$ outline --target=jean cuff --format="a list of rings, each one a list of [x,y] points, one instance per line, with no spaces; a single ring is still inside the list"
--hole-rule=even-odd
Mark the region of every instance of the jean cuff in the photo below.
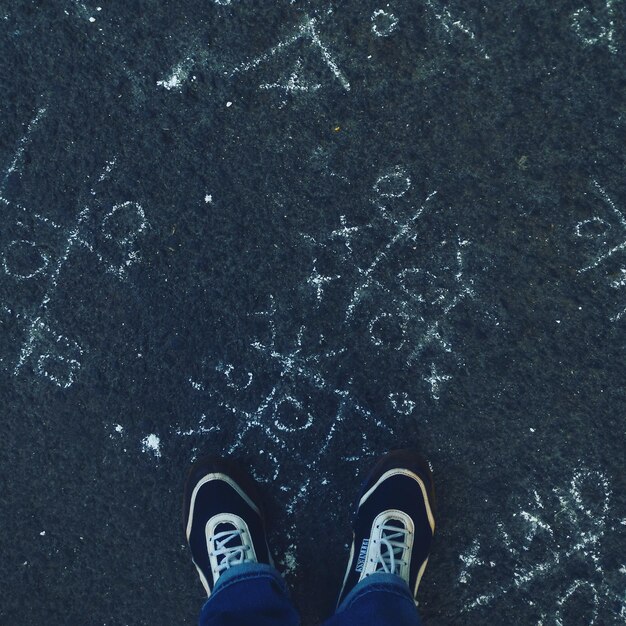
[[[282,588],[286,586],[282,576],[273,566],[263,563],[243,563],[235,566],[228,569],[219,576],[211,595],[215,594],[225,587],[240,581],[253,578],[264,577],[272,578],[278,582]]]
[[[396,595],[415,603],[415,600],[405,580],[397,575],[389,573],[380,572],[371,574],[356,584],[355,586],[348,594],[337,609],[337,613],[342,612],[364,595],[374,592],[384,592]]]

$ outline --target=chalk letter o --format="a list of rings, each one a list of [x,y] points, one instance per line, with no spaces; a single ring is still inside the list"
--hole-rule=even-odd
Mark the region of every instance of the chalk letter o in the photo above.
[[[380,176],[374,184],[374,190],[381,198],[397,198],[401,197],[408,191],[411,186],[411,180],[402,166],[396,166],[388,173]]]
[[[23,280],[32,278],[45,271],[49,263],[49,258],[47,254],[39,250],[37,244],[31,241],[25,240],[17,240],[9,244],[5,253],[3,260],[3,266],[6,274],[18,280]],[[27,267],[17,268],[20,263],[27,265]],[[36,260],[34,256],[40,257]]]

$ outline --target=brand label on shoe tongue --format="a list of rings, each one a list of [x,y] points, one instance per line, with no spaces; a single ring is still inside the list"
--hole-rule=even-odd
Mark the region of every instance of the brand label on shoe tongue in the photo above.
[[[366,556],[369,543],[369,539],[364,539],[361,546],[359,554],[355,571],[362,572],[365,564]]]

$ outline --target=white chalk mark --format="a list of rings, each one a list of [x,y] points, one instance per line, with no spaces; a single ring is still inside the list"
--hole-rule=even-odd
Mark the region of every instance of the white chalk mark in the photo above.
[[[256,341],[252,344],[252,347],[264,353],[269,357],[279,363],[281,367],[280,378],[296,375],[308,381],[316,387],[321,389],[326,387],[327,383],[317,369],[317,366],[322,358],[326,358],[337,355],[333,352],[320,355],[304,355],[303,350],[302,342],[305,326],[301,326],[298,332],[295,349],[290,352],[281,352],[275,349],[274,345],[267,347]]]
[[[114,274],[121,280],[126,280],[128,268],[142,259],[136,246],[137,239],[148,229],[149,225],[143,207],[136,202],[127,201],[123,203],[115,205],[108,214],[106,214],[101,223],[101,230],[105,239],[115,242],[122,250],[125,258],[123,262],[118,265],[106,262],[102,256],[95,252],[92,246],[82,241],[82,243],[98,256],[101,261],[105,263],[107,272]],[[126,222],[130,222],[130,226],[124,224]],[[114,232],[121,229],[120,233]],[[118,221],[117,227],[114,221]],[[119,222],[123,224],[121,228]]]
[[[399,198],[405,195],[411,187],[412,183],[405,169],[401,166],[397,165],[388,172],[378,177],[372,188],[379,198]]]
[[[297,491],[295,495],[287,505],[286,508],[288,514],[291,515],[293,514],[297,504],[301,501],[303,501],[307,494],[311,482],[311,478],[307,478]]]
[[[398,273],[398,280],[401,290],[411,299],[424,304],[426,300],[423,294],[418,292],[415,285],[411,285],[410,279],[413,278],[414,281],[422,277],[432,280],[436,280],[437,277],[429,271],[422,270],[421,268],[407,268]]]
[[[308,39],[319,51],[325,63],[331,72],[346,91],[350,91],[350,83],[339,67],[336,61],[326,45],[322,42],[317,29],[317,20],[307,15],[300,26],[296,28],[295,33],[281,41],[267,52],[250,61],[244,62],[225,73],[229,76],[232,77],[239,73],[247,72],[254,69],[267,62],[277,55],[281,54],[285,50],[301,39]]]
[[[28,125],[26,132],[20,140],[19,140],[17,149],[9,166],[0,184],[0,196],[4,193],[8,181],[11,175],[15,173],[20,174],[21,172],[23,157],[25,151],[32,138],[33,133],[45,115],[47,110],[47,107],[41,107],[37,112],[35,116]]]
[[[397,232],[387,244],[378,253],[368,268],[361,272],[365,280],[354,291],[346,311],[346,320],[350,320],[354,313],[355,308],[361,300],[365,292],[372,284],[372,274],[381,262],[388,257],[389,253],[396,245],[410,236],[412,227],[422,215],[431,199],[437,194],[437,190],[429,194],[422,205],[406,222],[397,225]]]
[[[612,54],[616,54],[618,50],[615,38],[616,31],[615,26],[615,6],[618,0],[606,0],[606,15],[603,19],[593,14],[589,8],[583,7],[577,10],[572,14],[571,19],[572,28],[576,34],[586,46],[592,46],[604,43]],[[595,31],[590,33],[590,26]]]
[[[393,315],[387,312],[382,312],[370,320],[369,327],[370,339],[373,345],[380,347],[387,345],[387,340],[383,340],[381,335],[386,326],[391,334],[398,331],[400,332],[401,338],[395,349],[399,350],[407,343],[407,329],[409,320],[409,316],[405,313],[401,311],[398,315]]]
[[[610,286],[613,288],[617,288],[615,289],[621,288],[626,286],[626,268],[621,268],[620,271],[620,278],[611,281]]]
[[[272,474],[268,476],[258,472],[254,467],[251,468],[251,472],[256,481],[263,483],[273,483],[278,481],[281,467],[275,454],[265,449],[259,449],[257,454],[261,457],[265,456],[269,459],[273,470]]]
[[[26,340],[22,347],[18,361],[14,369],[14,375],[17,376],[24,365],[33,352],[36,344],[37,334],[37,329],[42,322],[41,319],[46,315],[48,306],[57,287],[60,274],[67,261],[78,238],[82,226],[88,218],[91,210],[87,207],[80,211],[74,228],[70,231],[66,242],[64,251],[59,258],[54,269],[49,278],[49,285],[38,308],[40,312],[33,321],[28,331],[28,335]]]
[[[62,335],[55,332],[38,317],[31,326],[29,339],[32,346],[35,341],[43,346],[46,351],[40,354],[37,360],[35,370],[39,375],[49,380],[62,388],[68,388],[73,384],[77,371],[82,367],[78,360],[83,354],[83,350],[78,343]]]
[[[63,388],[67,388],[71,386],[75,380],[76,373],[81,367],[80,362],[75,359],[67,359],[59,355],[53,355],[44,354],[39,357],[36,369],[37,373],[53,382],[58,386]],[[68,370],[65,377],[57,375],[54,371],[54,367],[50,367],[55,363],[59,363],[66,364]]]
[[[236,382],[232,376],[231,376],[235,368],[232,364],[225,364],[221,363],[215,368],[225,376],[227,388],[228,387],[237,391],[243,391],[248,388],[249,388],[253,380],[253,376],[252,372],[247,372],[241,382]]]
[[[330,484],[326,477],[323,462],[329,453],[331,444],[349,415],[351,422],[367,422],[387,432],[394,432],[358,403],[349,391],[350,380],[346,388],[334,389],[320,367],[322,359],[338,356],[344,350],[322,353],[305,353],[304,326],[299,330],[292,348],[279,350],[277,343],[274,301],[271,297],[269,309],[259,314],[267,318],[272,332],[271,342],[253,341],[251,346],[270,363],[275,382],[271,389],[259,390],[259,396],[251,409],[249,395],[244,397],[236,390],[236,396],[226,394],[228,388],[212,387],[209,392],[221,409],[237,420],[236,432],[227,454],[250,446],[249,433],[255,431],[255,446],[259,446],[259,436],[262,442],[259,453],[272,461],[270,475],[257,472],[258,479],[279,481],[281,491],[294,494],[288,506],[288,514],[292,514],[303,498],[303,494],[308,488],[308,479],[292,489],[293,475],[283,475],[280,463],[287,454],[290,460],[306,464],[308,472],[322,478],[322,484]],[[310,392],[303,391],[310,384],[337,408],[329,414],[319,415],[308,405],[311,401]],[[325,434],[314,448],[300,440],[299,434],[304,430],[312,429],[315,424],[316,431]],[[371,452],[367,445],[367,438],[363,432],[362,454]],[[204,390],[205,385],[189,379],[193,387]],[[219,364],[218,369],[230,373],[232,368]],[[323,345],[325,339],[321,335],[316,345]],[[267,375],[261,372],[258,378],[260,383]],[[198,432],[193,427],[190,432]],[[278,371],[273,365],[278,364]]]
[[[481,594],[464,608],[465,612],[490,604],[498,598],[525,587],[531,583],[553,575],[561,577],[565,563],[580,554],[592,568],[599,581],[598,585],[590,581],[573,581],[557,602],[555,620],[559,623],[562,608],[574,593],[583,588],[591,592],[593,597],[593,608],[592,624],[597,614],[601,597],[608,599],[614,596],[606,582],[600,559],[601,541],[609,528],[610,501],[612,493],[608,478],[601,472],[580,468],[575,471],[569,486],[564,489],[555,488],[553,492],[558,503],[558,510],[549,510],[537,491],[533,492],[536,509],[531,512],[523,510],[519,517],[531,526],[522,543],[514,543],[500,522],[496,527],[497,533],[509,551],[516,559],[511,582],[487,594]],[[543,532],[542,543],[549,552],[549,557],[541,562],[527,565],[523,561],[528,558],[530,544],[539,531]],[[552,524],[546,521],[546,515],[552,515]],[[589,488],[597,492],[591,495]],[[478,549],[473,556],[478,557]],[[587,493],[590,500],[586,501]]]
[[[364,267],[344,253],[336,259],[343,269],[340,277],[351,276],[350,296],[345,309],[345,323],[353,323],[355,309],[362,302],[375,309],[366,313],[370,340],[379,349],[394,343],[393,348],[399,350],[411,343],[411,351],[406,362],[409,366],[432,344],[444,352],[451,353],[453,349],[442,333],[442,322],[460,303],[475,296],[472,280],[466,277],[464,249],[471,243],[458,237],[452,263],[443,264],[439,270],[454,278],[454,283],[446,287],[440,277],[423,268],[411,267],[400,270],[393,288],[398,287],[402,293],[400,301],[396,299],[392,290],[385,282],[378,270],[384,263],[395,264],[398,248],[405,243],[411,246],[410,254],[417,249],[418,235],[415,225],[425,209],[437,192],[430,193],[418,210],[413,209],[407,218],[406,204],[400,209],[395,203],[406,196],[413,184],[404,167],[397,165],[380,174],[373,185],[373,195],[371,202],[391,228],[386,243],[372,253]],[[341,215],[341,227],[319,241],[310,236],[303,235],[315,248],[325,250],[331,240],[343,240],[347,253],[352,255],[354,242],[365,228],[380,228],[380,224],[370,223],[363,226],[348,226],[346,217]],[[320,283],[318,303],[324,295]],[[419,332],[418,339],[412,340],[413,330]],[[386,301],[377,308],[380,298]],[[440,245],[445,246],[448,242],[444,240]]]
[[[471,545],[464,554],[459,555],[459,559],[462,561],[464,566],[459,575],[459,582],[466,585],[471,577],[470,569],[474,568],[485,564],[479,557],[480,543],[478,539],[474,539]]]
[[[298,565],[296,557],[296,545],[291,544],[285,552],[284,558],[281,560],[281,564],[283,567],[283,575],[288,577],[293,574],[297,571]]]
[[[332,276],[324,276],[319,273],[317,269],[317,259],[313,259],[313,269],[311,274],[307,280],[307,283],[315,289],[318,303],[322,301],[323,298],[324,286],[342,277],[338,275]]]
[[[575,235],[582,238],[595,238],[605,236],[611,228],[611,224],[605,220],[598,217],[592,217],[592,218],[579,222],[575,227]],[[598,231],[594,231],[591,227],[596,226],[600,224],[604,230]]]
[[[312,83],[304,81],[301,77],[302,67],[302,59],[298,59],[291,74],[286,81],[271,83],[264,83],[259,86],[260,89],[269,90],[275,89],[284,92],[285,97],[292,94],[299,93],[304,93],[315,92],[323,86],[318,83]],[[287,101],[284,99],[281,104],[281,107],[285,105]]]
[[[48,266],[50,259],[48,255],[43,251],[39,250],[37,245],[33,242],[28,240],[17,240],[10,243],[5,252],[3,259],[3,266],[6,274],[20,281],[32,278],[44,272]],[[40,262],[27,269],[20,270],[18,266],[20,261],[20,257],[32,250],[36,251]]]
[[[117,161],[117,156],[111,160],[106,162],[105,166],[98,179],[98,182],[103,182],[109,177],[115,166]],[[92,188],[91,193],[93,195],[95,195],[95,192]]]
[[[4,204],[7,207],[14,207],[25,214],[25,219],[29,217],[59,231],[62,227],[51,219],[37,213],[31,211],[17,202],[8,200],[0,195],[0,204]],[[24,226],[23,222],[17,220],[16,224],[19,226]]]
[[[597,267],[618,252],[626,249],[626,241],[625,241],[613,247],[605,253],[596,258],[593,262],[578,271],[578,273],[583,273]]]
[[[485,60],[491,60],[489,56],[482,45],[478,43],[476,35],[471,29],[459,20],[454,18],[446,6],[439,8],[437,3],[433,0],[425,0],[425,4],[433,12],[434,16],[440,23],[446,33],[450,35],[457,31],[465,35],[480,52]]]
[[[162,87],[169,91],[174,90],[180,90],[184,82],[188,79],[195,62],[192,57],[187,57],[172,69],[168,78],[157,81],[157,85]]]
[[[622,227],[626,229],[626,218],[623,213],[619,210],[604,188],[595,179],[591,181],[598,191],[601,196],[611,209],[616,215]]]
[[[396,16],[382,9],[379,9],[374,11],[371,18],[372,26],[371,28],[373,33],[378,37],[387,37],[396,31],[399,21]]]
[[[286,49],[301,39],[305,33],[305,28],[303,25],[292,35],[279,43],[272,48],[266,53],[253,59],[252,61],[244,62],[236,66],[228,72],[224,73],[231,77],[239,73],[244,73],[249,71],[255,69],[275,56],[281,53]]]
[[[111,264],[85,240],[82,234],[91,219],[92,210],[88,205],[79,211],[74,225],[67,233],[62,251],[55,263],[51,263],[48,253],[37,250],[40,259],[26,269],[19,270],[20,255],[38,249],[34,242],[23,240],[11,243],[5,254],[3,261],[5,272],[16,279],[23,280],[42,275],[46,272],[47,286],[41,301],[30,318],[25,340],[12,373],[17,376],[25,364],[33,356],[37,346],[44,347],[45,334],[54,334],[45,321],[48,314],[49,305],[58,287],[61,273],[77,245],[85,247],[95,254],[98,260],[106,264],[107,270],[117,274],[119,278],[124,278],[127,267],[138,260],[137,252],[132,248],[137,237],[147,226],[143,210],[137,203],[127,202],[117,205],[106,215],[101,225],[104,239],[117,243],[126,252],[126,259],[119,268]],[[84,352],[77,342],[57,334],[52,342],[58,348],[50,353],[45,352],[37,356],[35,372],[62,387],[67,388],[74,382],[76,372],[80,367],[79,358]],[[122,228],[121,235],[113,232],[113,221],[129,210],[137,219],[139,225],[135,225],[129,230]],[[105,181],[113,169],[116,160],[107,162],[98,180],[99,183]],[[44,217],[35,215],[43,222],[55,228],[60,228],[55,223]],[[59,346],[63,347],[66,353],[57,353]],[[89,191],[92,196],[96,194],[93,188]],[[10,205],[8,201],[0,198],[5,204]],[[34,257],[26,260],[32,263]]]
[[[277,334],[275,319],[275,315],[277,310],[274,297],[271,293],[268,298],[270,302],[269,307],[266,311],[255,312],[254,315],[260,317],[265,317],[268,321],[268,326],[270,333],[270,339],[269,348],[273,348],[275,345]],[[268,346],[261,344],[257,338],[253,345],[258,348],[267,348]]]
[[[150,434],[145,436],[141,441],[142,452],[153,455],[156,459],[161,458],[162,454],[161,449],[161,442],[159,437],[155,434]]]
[[[285,395],[274,403],[273,412],[274,418],[274,424],[278,430],[286,432],[296,432],[306,430],[312,426],[314,419],[312,415],[304,409],[302,401],[290,395]],[[304,415],[305,419],[301,425],[293,415]],[[285,419],[279,419],[279,417],[285,414],[289,419],[290,423],[286,423]],[[286,406],[286,410],[281,408]]]
[[[47,286],[42,299],[29,317],[20,316],[27,320],[26,338],[23,342],[13,368],[13,373],[16,377],[30,358],[35,357],[33,369],[36,374],[63,388],[67,388],[72,385],[81,366],[80,360],[84,349],[75,341],[55,331],[46,320],[49,313],[49,305],[58,287],[60,275],[75,247],[84,245],[94,253],[93,247],[84,240],[81,234],[91,215],[91,209],[86,207],[79,211],[75,225],[65,235],[66,239],[60,255],[53,264],[46,249],[30,239],[17,239],[10,243],[4,252],[2,262],[5,273],[14,279],[20,281],[46,276]],[[31,140],[33,133],[47,112],[43,106],[28,125],[25,135],[20,140],[15,154],[0,184],[0,203],[8,207],[14,207],[25,215],[24,221],[35,220],[55,230],[63,231],[62,227],[51,219],[30,210],[16,202],[9,201],[3,195],[11,175],[21,175],[25,151]],[[104,181],[112,171],[115,161],[107,162],[98,182]],[[132,235],[127,238],[121,237],[121,246],[127,246],[135,239]],[[130,203],[115,206],[112,213],[127,207]],[[113,236],[108,236],[105,217],[104,238],[112,240]],[[22,227],[27,227],[19,218],[15,224]],[[133,261],[136,255],[133,251],[128,260]],[[98,259],[102,261],[102,255],[96,252]],[[91,194],[96,195],[92,188]]]
[[[126,212],[130,211],[135,213],[137,217],[138,225],[129,233],[125,237],[117,238],[117,242],[125,246],[134,243],[138,236],[146,230],[148,225],[143,208],[136,202],[127,201],[123,203],[115,205],[107,215],[103,218],[101,227],[103,235],[106,239],[110,240],[114,239],[109,222],[120,212]]]
[[[189,377],[188,381],[193,388],[197,391],[206,391],[205,385],[203,383],[196,381]]]
[[[346,91],[350,91],[350,85],[347,79],[341,71],[338,66],[327,47],[321,40],[316,28],[316,20],[309,17],[306,31],[309,35],[312,41],[319,49],[328,67]]]
[[[526,537],[526,543],[523,547],[524,550],[529,550],[532,539],[536,536],[540,529],[546,532],[550,535],[553,536],[552,528],[538,517],[526,511],[521,511],[520,514],[521,518],[528,522],[530,529]]]
[[[441,320],[437,320],[430,324],[424,333],[413,351],[406,362],[410,363],[417,359],[427,347],[433,343],[438,343],[444,352],[452,352],[452,346],[445,340],[440,331]],[[443,309],[444,318],[454,309],[467,297],[474,297],[474,290],[470,287],[466,285]]]
[[[215,432],[221,432],[222,428],[218,425],[205,426],[207,417],[206,414],[201,414],[198,425],[194,428],[190,428],[185,430],[181,428],[175,428],[170,431],[177,436],[192,437],[202,436],[208,434]]]
[[[412,400],[405,391],[400,393],[392,393],[388,395],[392,409],[402,415],[408,416],[412,414],[417,404]]]
[[[430,386],[430,391],[431,395],[434,400],[440,400],[441,384],[449,380],[451,380],[451,376],[438,373],[436,367],[434,363],[431,363],[431,369],[430,376],[423,378]]]
[[[598,616],[600,600],[598,592],[594,584],[588,581],[575,580],[561,597],[557,601],[558,608],[555,617],[555,622],[557,626],[564,626],[562,608],[575,594],[583,593],[585,589],[589,592],[592,598],[592,611],[589,617],[590,621],[586,622],[587,626],[593,626],[596,622]]]
[[[92,16],[92,12],[87,7],[84,3],[79,0],[72,0],[76,8],[78,14],[82,17],[89,20]]]
[[[594,179],[592,182],[605,202],[617,217],[622,228],[626,231],[626,217],[617,207],[604,188]],[[618,252],[626,249],[626,240],[625,240],[599,256],[589,264],[578,271],[578,273],[583,273],[597,267]],[[600,223],[606,222],[597,217],[590,220],[586,220],[577,224],[576,231],[578,235],[581,228],[586,225],[593,222]]]
[[[575,227],[575,234],[580,238],[597,239],[607,236],[612,227],[609,222],[599,217],[594,217],[578,222]],[[626,237],[626,216],[616,205],[605,189],[594,179],[592,183],[602,199],[616,217],[622,232],[622,237]],[[602,241],[606,250],[594,259],[584,267],[578,270],[578,273],[584,273],[599,266],[618,253],[626,250],[626,239],[618,244],[606,249],[606,241]],[[626,286],[626,269],[621,268],[619,279],[612,279],[609,284],[613,288],[620,289]],[[611,322],[619,322],[626,314],[626,307],[609,318]]]
[[[614,315],[609,318],[611,322],[616,322],[621,320],[626,314],[626,308],[625,308],[621,310],[621,311]]]
[[[356,226],[347,226],[346,216],[341,214],[340,219],[341,228],[333,230],[330,234],[329,239],[343,239],[345,246],[350,254],[353,252],[352,245],[352,240],[362,229],[362,227]]]

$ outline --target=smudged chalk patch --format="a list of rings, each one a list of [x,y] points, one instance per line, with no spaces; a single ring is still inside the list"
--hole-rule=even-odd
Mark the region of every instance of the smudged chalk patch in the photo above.
[[[160,439],[157,435],[153,434],[149,434],[141,440],[141,446],[142,452],[152,455],[156,458],[161,458],[162,455],[161,450],[161,443]]]
[[[188,79],[192,68],[193,68],[194,62],[191,57],[188,57],[173,68],[168,78],[156,82],[157,86],[160,86],[169,91],[174,90],[180,90],[182,86]]]

